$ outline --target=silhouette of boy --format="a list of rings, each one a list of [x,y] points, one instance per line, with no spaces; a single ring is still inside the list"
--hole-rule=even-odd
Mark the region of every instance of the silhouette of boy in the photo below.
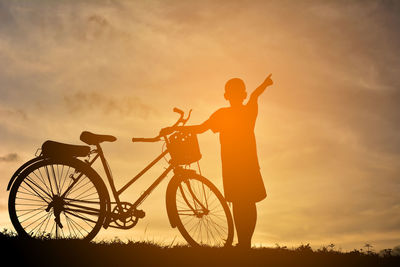
[[[230,107],[225,107],[218,110],[211,115],[209,119],[199,125],[177,127],[177,130],[182,131],[196,133],[202,133],[210,129],[214,132],[220,134],[221,156],[223,180],[224,192],[226,200],[233,203],[233,213],[236,229],[238,236],[238,246],[244,248],[251,248],[251,240],[255,227],[257,218],[256,203],[262,200],[266,197],[266,193],[260,170],[257,154],[256,143],[254,132],[255,123],[258,112],[258,97],[265,91],[266,87],[273,84],[270,74],[261,85],[254,90],[246,104],[243,103],[247,96],[246,88],[243,80],[236,78],[230,79],[226,84],[224,98],[230,102]]]

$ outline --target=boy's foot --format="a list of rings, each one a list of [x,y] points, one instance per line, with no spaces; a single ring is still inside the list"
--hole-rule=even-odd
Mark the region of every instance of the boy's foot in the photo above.
[[[237,243],[235,246],[235,248],[243,250],[250,250],[251,248],[251,244],[249,244]]]

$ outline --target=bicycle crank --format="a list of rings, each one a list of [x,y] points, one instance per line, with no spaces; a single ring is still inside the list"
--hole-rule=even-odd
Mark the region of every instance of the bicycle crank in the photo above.
[[[133,205],[131,203],[125,202],[121,202],[122,211],[117,204],[114,208],[112,212],[112,219],[110,225],[110,227],[118,228],[123,229],[129,229],[133,227],[137,224],[138,220],[145,217],[145,212],[142,210],[132,209]]]

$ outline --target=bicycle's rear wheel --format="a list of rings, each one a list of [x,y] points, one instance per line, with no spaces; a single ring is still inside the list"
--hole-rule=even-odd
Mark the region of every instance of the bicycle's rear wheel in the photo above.
[[[227,203],[222,195],[216,187],[207,179],[193,172],[182,179],[178,179],[173,185],[167,196],[171,205],[170,216],[174,221],[177,227],[187,242],[192,246],[204,246],[219,247],[230,246],[233,240],[234,232],[233,220]]]
[[[9,214],[14,227],[20,236],[38,239],[74,239],[91,240],[100,230],[106,214],[106,199],[103,185],[96,174],[89,166],[74,158],[64,159],[46,159],[32,165],[22,172],[12,186],[9,197]],[[66,192],[70,186],[70,191]]]

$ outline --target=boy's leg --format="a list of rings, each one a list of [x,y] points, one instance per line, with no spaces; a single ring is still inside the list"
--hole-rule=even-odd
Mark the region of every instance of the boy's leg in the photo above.
[[[238,237],[239,245],[240,247],[251,248],[251,240],[255,229],[257,217],[256,203],[252,202],[244,202],[238,201],[233,203],[233,215],[236,229]]]

